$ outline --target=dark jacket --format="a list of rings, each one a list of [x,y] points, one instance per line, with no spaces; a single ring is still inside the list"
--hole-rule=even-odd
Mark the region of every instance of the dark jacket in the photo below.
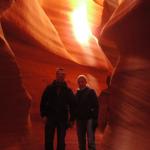
[[[63,121],[67,121],[68,119],[68,115],[70,116],[70,120],[73,120],[74,118],[74,109],[73,111],[74,102],[75,98],[73,93],[71,89],[67,87],[67,84],[65,82],[61,83],[55,80],[45,89],[41,99],[40,108],[41,117],[47,116],[49,120]]]
[[[98,117],[98,99],[96,94],[94,90],[89,88],[90,87],[86,87],[86,88],[82,90],[78,90],[76,94],[76,119],[81,120],[93,118],[91,119],[97,119]]]

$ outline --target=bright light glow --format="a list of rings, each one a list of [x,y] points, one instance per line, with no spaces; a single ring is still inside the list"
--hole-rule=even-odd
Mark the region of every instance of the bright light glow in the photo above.
[[[72,21],[75,35],[78,41],[82,43],[87,43],[90,36],[91,36],[91,32],[88,24],[87,13],[86,4],[82,3],[81,4],[78,8],[73,11],[72,16]]]

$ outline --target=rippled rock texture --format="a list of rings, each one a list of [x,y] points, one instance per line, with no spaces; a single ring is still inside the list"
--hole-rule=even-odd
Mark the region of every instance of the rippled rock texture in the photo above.
[[[102,147],[103,150],[148,150],[150,141],[150,123],[149,119],[150,109],[150,84],[149,80],[150,72],[150,44],[150,20],[150,2],[147,0],[85,0],[82,1],[88,5],[88,18],[93,32],[97,37],[98,41],[92,36],[90,37],[87,45],[81,44],[75,39],[72,27],[72,23],[70,17],[72,12],[78,5],[81,1],[78,0],[74,1],[66,0],[66,3],[62,0],[57,1],[55,0],[48,1],[44,0],[1,0],[0,3],[0,68],[0,91],[1,103],[0,107],[1,129],[6,133],[13,129],[18,130],[21,134],[24,129],[29,128],[29,118],[35,115],[39,116],[39,105],[41,93],[47,84],[51,82],[55,74],[55,68],[62,65],[66,70],[67,76],[66,80],[75,92],[77,87],[76,80],[77,75],[85,73],[88,77],[90,86],[96,89],[98,95],[106,86],[105,81],[107,75],[113,73],[110,89],[110,95],[107,104],[109,111],[108,124],[104,132]]]

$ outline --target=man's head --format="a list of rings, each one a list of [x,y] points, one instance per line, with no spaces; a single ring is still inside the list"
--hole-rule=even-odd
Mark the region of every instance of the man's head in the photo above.
[[[87,77],[84,75],[79,75],[77,78],[78,85],[80,89],[84,89],[86,87],[87,83]]]
[[[65,73],[64,68],[59,67],[59,68],[56,69],[56,80],[60,82],[64,82],[65,77]]]

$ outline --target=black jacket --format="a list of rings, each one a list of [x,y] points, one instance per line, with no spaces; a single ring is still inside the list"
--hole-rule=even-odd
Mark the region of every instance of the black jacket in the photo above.
[[[41,99],[40,108],[41,117],[47,116],[49,120],[66,121],[68,120],[68,115],[70,116],[70,120],[74,120],[74,102],[75,98],[73,93],[71,89],[67,87],[67,84],[65,82],[61,83],[60,83],[55,80],[45,89]]]
[[[86,88],[82,90],[78,90],[76,94],[76,119],[82,120],[87,119],[91,119],[89,118],[96,119],[98,118],[98,99],[96,94],[94,90],[89,88],[90,87],[86,87]]]

